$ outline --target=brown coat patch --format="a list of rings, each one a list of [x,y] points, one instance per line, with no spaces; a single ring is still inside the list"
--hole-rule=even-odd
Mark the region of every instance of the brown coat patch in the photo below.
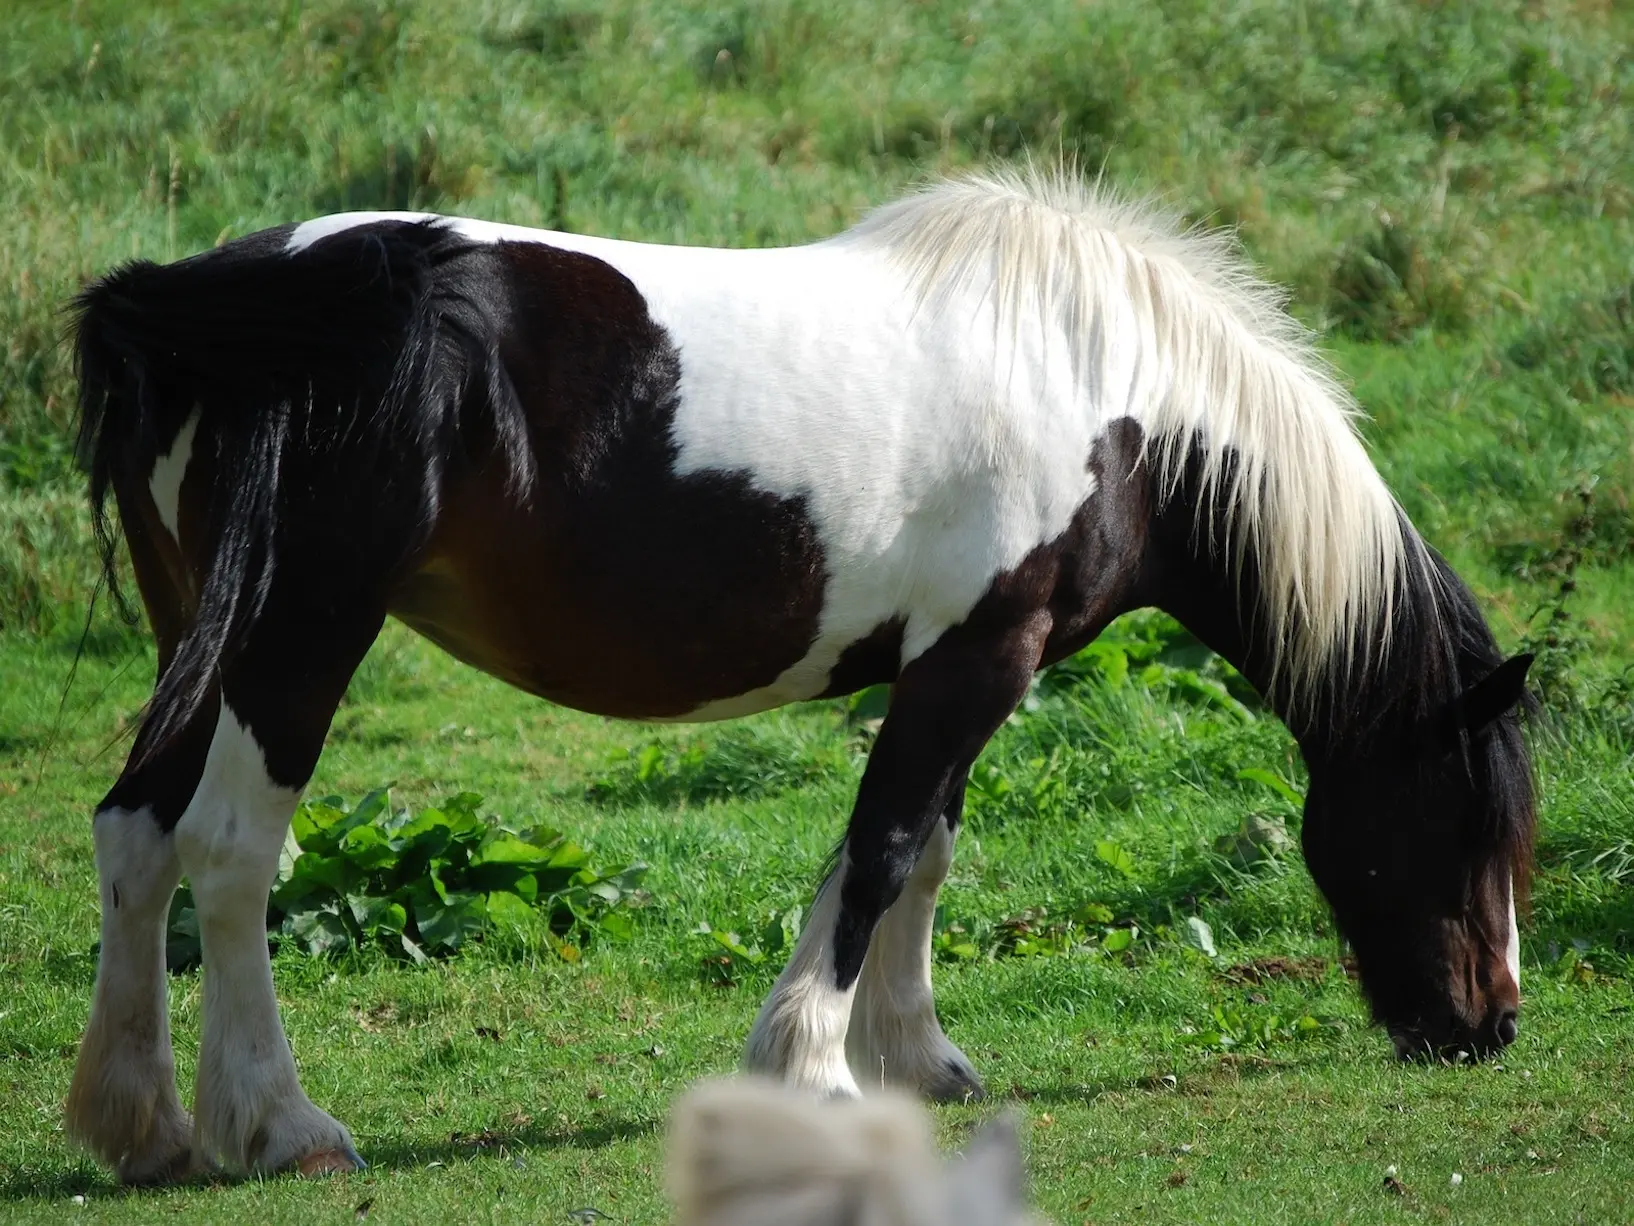
[[[768,684],[805,655],[816,633],[826,579],[822,548],[802,502],[755,490],[745,473],[720,471],[677,476],[671,432],[682,359],[632,283],[601,260],[536,244],[500,244],[509,275],[510,319],[499,349],[526,412],[537,477],[525,507],[518,508],[493,464],[465,468],[446,488],[436,528],[417,566],[392,594],[391,612],[457,656],[529,692],[581,710],[621,717],[673,717]]]

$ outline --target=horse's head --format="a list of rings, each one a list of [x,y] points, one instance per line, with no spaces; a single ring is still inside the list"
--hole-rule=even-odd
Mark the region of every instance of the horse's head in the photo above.
[[[1529,762],[1518,719],[1530,655],[1483,666],[1460,652],[1458,689],[1429,711],[1378,730],[1353,751],[1332,753],[1311,769],[1302,840],[1309,869],[1331,906],[1339,928],[1355,952],[1364,991],[1403,1059],[1423,1055],[1479,1057],[1497,1051],[1516,1038],[1520,997],[1515,902],[1526,890],[1534,812]]]

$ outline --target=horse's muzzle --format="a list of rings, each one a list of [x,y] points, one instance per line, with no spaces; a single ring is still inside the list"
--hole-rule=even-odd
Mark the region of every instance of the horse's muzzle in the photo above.
[[[1405,1061],[1441,1059],[1454,1063],[1488,1058],[1499,1053],[1516,1039],[1518,1032],[1518,1011],[1514,1006],[1505,1004],[1492,1006],[1479,1024],[1473,1027],[1455,1023],[1444,1036],[1435,1036],[1417,1028],[1391,1028],[1390,1035],[1398,1059]]]

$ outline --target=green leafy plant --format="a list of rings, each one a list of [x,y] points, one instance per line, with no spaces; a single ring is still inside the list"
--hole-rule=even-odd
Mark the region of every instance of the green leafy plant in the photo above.
[[[736,728],[708,740],[678,744],[656,740],[613,756],[607,771],[587,788],[587,798],[601,805],[707,803],[737,797],[770,795],[807,786],[854,767],[847,747],[825,741],[785,724]]]
[[[1135,862],[1129,852],[1118,844],[1110,840],[1098,840],[1095,846],[1095,853],[1097,860],[1106,865],[1124,877],[1133,877],[1135,873]]]
[[[792,948],[799,935],[803,909],[797,905],[768,919],[758,930],[758,938],[745,939],[735,929],[719,928],[706,921],[701,921],[692,933],[709,941],[709,950],[702,956],[700,970],[705,980],[717,987],[735,987],[755,969],[776,964],[777,956]]]
[[[1242,676],[1171,617],[1154,610],[1144,610],[1120,619],[1083,649],[1045,671],[1038,684],[1045,693],[1058,692],[1088,681],[1115,687],[1132,684],[1184,705],[1215,709],[1250,722],[1262,704],[1258,695]]]
[[[1190,1028],[1185,1037],[1191,1044],[1220,1051],[1228,1051],[1245,1048],[1264,1048],[1280,1042],[1336,1033],[1343,1029],[1342,1023],[1307,1013],[1287,1016],[1268,1009],[1244,1009],[1231,1005],[1215,1005],[1211,1011],[1209,1022],[1199,1027]]]
[[[977,920],[950,918],[943,908],[938,908],[933,927],[932,950],[936,960],[953,963],[1014,957],[1053,957],[1080,951],[1098,950],[1108,955],[1125,955],[1132,950],[1142,931],[1134,922],[1116,923],[1113,910],[1102,904],[1093,902],[1080,905],[1067,915],[1052,916],[1046,907],[1030,908],[995,924]]]
[[[1562,949],[1552,941],[1548,947],[1549,961],[1545,972],[1558,983],[1584,985],[1592,984],[1597,976],[1597,966],[1590,956],[1595,952],[1592,942],[1583,938],[1573,938],[1566,948]]]
[[[268,931],[314,956],[375,948],[414,962],[455,954],[468,943],[504,931],[534,936],[565,961],[578,961],[585,945],[596,936],[622,942],[634,934],[629,909],[646,899],[638,886],[647,866],[637,863],[609,873],[592,867],[588,853],[566,835],[542,826],[524,826],[479,813],[480,796],[465,791],[417,813],[391,807],[387,790],[377,788],[349,809],[337,796],[308,801],[298,808],[269,902]],[[184,885],[173,899],[166,958],[174,971],[197,964],[200,953],[198,923],[190,890]]]

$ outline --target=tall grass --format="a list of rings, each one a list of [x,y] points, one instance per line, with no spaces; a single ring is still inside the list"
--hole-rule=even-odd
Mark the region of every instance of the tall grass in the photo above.
[[[168,259],[275,222],[351,207],[429,208],[664,241],[742,244],[796,242],[832,232],[917,178],[998,158],[1066,156],[1131,191],[1153,192],[1206,225],[1232,225],[1310,323],[1327,331],[1378,424],[1371,430],[1387,474],[1436,540],[1501,605],[1515,637],[1544,593],[1507,562],[1524,535],[1546,536],[1565,521],[1567,492],[1592,475],[1604,506],[1629,500],[1628,315],[1634,158],[1630,16],[1612,6],[1280,0],[930,3],[902,6],[796,0],[725,6],[695,2],[291,0],[262,9],[219,0],[181,6],[80,0],[63,10],[13,3],[0,51],[0,405],[0,490],[16,532],[0,531],[0,616],[9,630],[45,630],[83,576],[56,491],[74,488],[64,304],[84,279],[128,257]],[[1618,609],[1628,576],[1596,559],[1581,576],[1582,604]],[[1621,620],[1589,621],[1592,642],[1617,649]]]

